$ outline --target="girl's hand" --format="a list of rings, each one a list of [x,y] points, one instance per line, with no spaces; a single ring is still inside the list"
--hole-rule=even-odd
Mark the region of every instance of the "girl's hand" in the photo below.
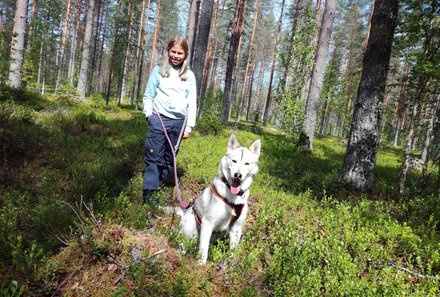
[[[190,137],[190,133],[189,133],[185,131],[182,138],[185,139],[189,138]]]

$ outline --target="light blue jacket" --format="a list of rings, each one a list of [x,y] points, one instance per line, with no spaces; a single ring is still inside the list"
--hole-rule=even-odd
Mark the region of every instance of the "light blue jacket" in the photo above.
[[[194,73],[188,69],[187,72],[187,79],[184,81],[179,78],[178,70],[171,68],[169,73],[169,77],[164,77],[159,74],[159,66],[155,66],[149,77],[146,89],[143,98],[143,111],[146,118],[157,112],[167,117],[175,119],[182,119],[187,117],[186,132],[191,133],[193,127],[194,127],[196,118],[197,100],[196,82]]]

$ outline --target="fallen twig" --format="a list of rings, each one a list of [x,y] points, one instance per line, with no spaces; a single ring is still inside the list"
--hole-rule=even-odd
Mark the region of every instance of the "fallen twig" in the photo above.
[[[131,265],[126,265],[123,269],[122,273],[119,276],[114,282],[114,285],[116,285],[124,279],[126,274],[130,268]],[[167,249],[163,249],[161,250],[160,250],[147,257],[147,261],[148,260],[161,254],[165,252],[166,250]],[[133,259],[133,263],[134,262],[138,264],[143,260],[143,257],[137,259]],[[115,264],[117,264],[116,261]]]
[[[397,269],[408,273],[417,277],[427,279],[431,279],[440,280],[440,277],[428,275],[424,275],[418,272],[413,271],[401,266],[399,266],[393,263],[394,262],[389,262],[388,265]]]

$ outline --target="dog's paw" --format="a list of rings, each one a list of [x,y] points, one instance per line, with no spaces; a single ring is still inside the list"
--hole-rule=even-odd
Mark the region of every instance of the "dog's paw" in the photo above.
[[[179,243],[179,245],[178,249],[182,256],[183,254],[183,256],[187,254],[186,253],[185,245],[183,243]]]

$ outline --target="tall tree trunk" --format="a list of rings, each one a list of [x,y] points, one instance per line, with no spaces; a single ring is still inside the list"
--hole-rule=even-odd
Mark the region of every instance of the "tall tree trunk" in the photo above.
[[[202,86],[206,55],[208,44],[211,26],[211,21],[213,13],[214,0],[204,0],[202,4],[201,12],[199,20],[196,39],[193,60],[193,68],[196,80],[197,95],[198,107],[202,99]]]
[[[143,0],[141,13],[139,23],[140,28],[139,31],[137,45],[135,60],[134,78],[132,84],[132,88],[130,100],[130,105],[133,105],[135,101],[134,99],[135,97],[137,102],[137,97],[139,93],[137,92],[136,87],[138,81],[142,81],[142,71],[140,68],[142,63],[141,56],[143,60],[144,41],[146,37],[147,27],[151,0],[148,0],[146,18],[145,15],[145,0]]]
[[[57,65],[56,72],[57,72],[55,88],[55,93],[56,95],[60,86],[64,62],[65,49],[68,36],[68,30],[70,22],[70,18],[71,0],[68,0],[66,14],[64,22],[62,38],[57,55]]]
[[[237,59],[237,53],[241,38],[243,30],[244,12],[245,4],[245,0],[236,0],[236,5],[234,21],[232,26],[232,30],[230,40],[230,45],[229,49],[227,66],[226,71],[224,93],[222,106],[221,121],[223,124],[227,124],[229,120],[231,111],[231,99],[232,79],[232,75],[236,67]]]
[[[135,11],[133,2],[131,2],[130,5],[131,12],[129,28],[129,32],[126,51],[124,59],[123,70],[121,93],[120,94],[118,104],[119,106],[122,102],[124,97],[126,97],[127,83],[127,79],[130,61],[132,37],[133,20]]]
[[[213,52],[215,53],[217,46],[217,38],[215,38],[216,33],[217,15],[218,17],[219,1],[217,0],[214,3],[213,20],[211,24],[211,31],[209,40],[208,45],[207,54],[205,60],[203,72],[203,77],[201,89],[200,103],[198,106],[198,117],[201,117],[203,113],[204,101],[204,96],[210,76],[211,62]]]
[[[275,70],[275,66],[277,58],[279,42],[280,42],[282,22],[284,10],[285,2],[285,0],[282,0],[280,16],[278,20],[277,29],[277,34],[276,38],[273,52],[271,69],[269,78],[268,89],[263,109],[264,109],[263,118],[263,126],[266,126],[267,124],[268,119],[269,115],[269,111],[271,107],[272,95],[272,87],[274,74]]]
[[[409,63],[407,59],[404,65],[403,72],[399,89],[399,94],[398,96],[394,114],[395,116],[393,120],[394,124],[393,143],[393,147],[396,148],[398,143],[399,132],[403,126],[405,114],[405,98],[404,96],[406,88],[406,82],[408,78],[409,68]]]
[[[342,123],[344,131],[345,129],[345,123],[351,118],[353,106],[353,98],[354,96],[352,91],[354,83],[354,78],[355,76],[353,72],[353,53],[356,33],[358,30],[359,25],[357,20],[358,18],[358,11],[357,9],[354,18],[354,20],[351,26],[347,50],[347,60],[346,67],[344,75],[344,86],[343,93],[347,103],[345,108],[345,112],[343,116],[343,121]]]
[[[257,0],[255,4],[256,8],[252,31],[251,38],[249,42],[249,47],[248,54],[245,71],[242,88],[242,93],[241,91],[239,106],[241,107],[238,109],[237,116],[237,122],[239,122],[241,118],[242,107],[244,104],[245,98],[244,100],[245,94],[245,92],[247,88],[247,84],[249,68],[251,65],[252,61],[252,57],[253,45],[255,36],[256,26],[258,21],[259,9],[259,1]]]
[[[104,21],[102,34],[102,39],[100,43],[100,47],[98,61],[97,60],[98,66],[97,72],[98,80],[98,86],[99,92],[103,93],[107,90],[106,89],[105,83],[106,77],[105,73],[106,67],[103,67],[104,57],[104,47],[107,43],[105,39],[106,39],[108,28],[110,25],[107,21],[109,13],[108,4],[107,2],[103,2],[104,6],[104,12],[103,19]]]
[[[113,42],[112,56],[109,67],[109,71],[107,87],[106,95],[105,97],[106,105],[108,105],[110,100],[112,85],[113,73],[114,63],[116,62],[117,46],[118,39],[119,35],[119,30],[121,19],[121,10],[123,9],[122,4],[122,0],[119,0],[118,9],[117,16],[116,14],[115,28]]]
[[[245,118],[248,122],[250,113],[252,110],[252,98],[253,88],[255,73],[256,66],[256,62],[254,61],[252,64],[252,68],[250,80],[249,85],[249,91],[246,110],[246,116]],[[243,101],[245,101],[244,99]]]
[[[193,67],[193,60],[195,47],[195,43],[197,34],[198,23],[199,17],[199,11],[201,0],[191,0],[190,3],[190,9],[188,17],[187,36],[188,43],[190,47],[190,55],[189,59],[190,63],[190,66]]]
[[[407,141],[405,146],[404,155],[404,159],[401,166],[399,175],[398,188],[400,194],[403,194],[405,190],[405,184],[407,173],[411,164],[411,156],[410,156],[412,149],[414,141],[415,131],[415,123],[417,116],[418,112],[418,108],[419,102],[415,101],[412,108],[410,121],[408,131]]]
[[[45,35],[44,32],[41,41],[39,55],[39,63],[37,75],[37,81],[38,85],[42,85],[43,70],[44,64],[43,66],[44,58],[44,52],[45,42],[44,44],[45,37],[44,39]],[[40,87],[40,94],[44,96],[44,92],[42,87]]]
[[[343,182],[360,191],[366,191],[373,185],[373,170],[375,165],[378,142],[379,116],[378,108],[380,103],[383,99],[388,71],[392,45],[397,18],[398,8],[399,4],[398,0],[376,0],[374,5],[367,48],[363,60],[363,69],[360,83],[358,89],[357,96],[346,153],[343,164],[342,171],[342,178]]]
[[[15,88],[22,88],[22,81],[23,59],[25,49],[26,27],[27,12],[28,4],[28,0],[17,0],[16,5],[12,38],[11,45],[11,50],[10,54],[11,62],[9,70],[8,83],[11,86]]]
[[[383,118],[381,119],[379,131],[379,137],[383,132],[387,123],[388,115],[388,106],[391,99],[393,95],[393,90],[395,82],[395,77],[398,70],[398,65],[396,65],[393,68],[389,82],[386,87],[386,93],[383,104],[382,110]]]
[[[89,0],[88,9],[86,19],[86,26],[84,36],[83,48],[81,60],[81,66],[78,81],[77,91],[79,94],[81,100],[85,100],[85,97],[87,88],[88,72],[89,70],[90,52],[92,33],[93,17],[95,1],[93,0]]]
[[[32,3],[31,17],[29,21],[29,26],[27,40],[29,41],[32,39],[34,30],[35,18],[36,13],[38,5],[38,0],[33,0]],[[31,45],[31,42],[27,42],[27,49],[29,49]],[[0,23],[0,27],[2,27],[1,25]]]
[[[287,47],[285,60],[283,66],[284,70],[278,86],[278,92],[282,95],[285,91],[286,86],[289,73],[290,66],[294,50],[294,39],[299,21],[301,11],[303,8],[303,0],[296,0],[295,10],[294,12],[290,36]]]
[[[153,43],[151,52],[150,65],[149,70],[149,72],[150,74],[156,64],[155,62],[155,58],[156,48],[158,36],[159,27],[161,10],[160,4],[160,0],[158,0],[157,7],[156,19],[155,26],[154,34],[153,39]]]
[[[319,35],[319,40],[311,77],[310,86],[306,104],[306,110],[304,123],[299,137],[298,144],[298,148],[308,151],[313,151],[313,142],[315,130],[317,113],[319,106],[319,101],[324,77],[326,61],[328,53],[332,30],[335,11],[335,0],[327,0],[322,21],[322,23]]]
[[[257,114],[255,119],[255,123],[261,120],[262,114],[261,116],[262,107],[261,102],[262,104],[261,95],[262,87],[263,85],[264,75],[266,68],[266,62],[268,61],[261,61],[260,64],[258,79],[257,91],[255,96],[256,98],[256,110]],[[267,48],[267,45],[266,43],[264,50],[268,49]]]
[[[74,26],[74,31],[72,35],[71,46],[69,58],[68,73],[68,80],[70,85],[73,85],[75,73],[75,68],[76,52],[78,45],[77,39],[79,30],[79,26],[80,22],[79,20],[81,12],[81,0],[77,0],[76,3],[75,17]]]
[[[437,94],[437,102],[433,102],[428,105],[427,115],[428,117],[428,124],[426,130],[424,145],[422,151],[420,160],[422,165],[422,169],[418,184],[418,193],[421,194],[423,193],[427,180],[427,169],[430,158],[430,148],[432,143],[434,139],[434,125],[437,121],[437,115],[440,108],[440,96]]]
[[[101,55],[98,49],[100,45],[100,34],[102,26],[102,19],[105,14],[103,7],[103,1],[99,0],[97,3],[96,14],[96,23],[94,32],[93,53],[92,57],[91,74],[91,82],[88,89],[87,94],[89,95],[94,92],[99,88],[96,81],[99,77],[100,71],[95,71],[96,69],[97,62]],[[104,43],[104,40],[101,41]]]

